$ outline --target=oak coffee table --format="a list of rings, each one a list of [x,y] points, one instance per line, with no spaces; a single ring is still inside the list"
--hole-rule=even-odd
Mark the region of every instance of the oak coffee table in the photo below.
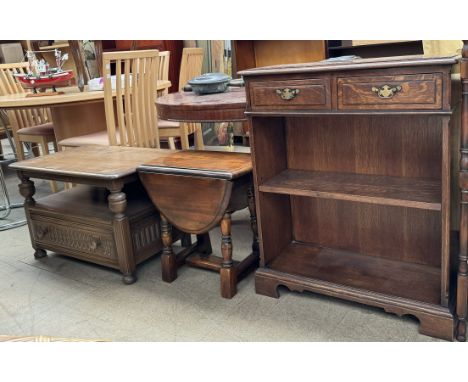
[[[160,236],[160,217],[139,181],[136,172],[136,167],[141,164],[164,156],[172,151],[145,148],[86,146],[14,163],[10,167],[16,170],[21,181],[19,185],[20,193],[25,199],[25,211],[35,258],[45,257],[47,250],[120,270],[125,284],[133,284],[136,280],[135,271],[136,265],[161,251],[162,243]],[[30,178],[36,178],[74,183],[79,185],[69,190],[62,191],[37,200],[33,198],[35,191],[34,183]]]

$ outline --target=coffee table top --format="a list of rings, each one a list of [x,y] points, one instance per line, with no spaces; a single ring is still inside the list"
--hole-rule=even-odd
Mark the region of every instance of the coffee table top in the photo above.
[[[37,174],[66,176],[80,178],[88,178],[106,180],[112,180],[122,178],[135,173],[136,169],[139,165],[168,155],[174,152],[173,150],[112,146],[86,146],[70,149],[53,154],[34,158],[10,164],[10,168],[21,171],[30,172]]]
[[[138,167],[138,171],[153,173],[157,173],[179,175],[187,175],[225,179],[229,180],[238,178],[252,171],[251,154],[230,152],[207,151],[187,150],[185,151],[174,151],[167,155],[158,157],[146,162],[142,165]]]

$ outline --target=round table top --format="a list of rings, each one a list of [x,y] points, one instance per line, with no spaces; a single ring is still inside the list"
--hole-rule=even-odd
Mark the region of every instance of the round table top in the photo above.
[[[207,122],[242,121],[247,119],[245,115],[246,99],[245,88],[229,87],[226,92],[213,94],[199,95],[193,92],[184,92],[172,93],[158,98],[156,102],[158,107],[158,115],[160,119],[184,122]]]
[[[88,91],[86,86],[84,92],[79,91],[78,87],[72,86],[74,87],[59,88],[59,92],[63,92],[65,94],[60,94],[44,96],[30,97],[26,97],[27,93],[9,94],[11,95],[0,96],[0,108],[8,109],[36,107],[50,107],[59,105],[83,102],[89,102],[103,100],[104,98],[104,91]],[[172,82],[165,80],[161,81],[158,81],[157,90],[163,90],[169,88]]]

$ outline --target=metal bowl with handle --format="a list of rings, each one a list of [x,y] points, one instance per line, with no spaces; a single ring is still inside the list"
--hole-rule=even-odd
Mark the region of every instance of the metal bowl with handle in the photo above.
[[[198,94],[204,94],[221,93],[226,91],[231,77],[223,73],[206,73],[191,79],[188,83],[191,87],[194,92]]]

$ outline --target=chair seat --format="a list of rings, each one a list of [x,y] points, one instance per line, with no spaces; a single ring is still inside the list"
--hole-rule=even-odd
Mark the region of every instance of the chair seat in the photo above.
[[[180,126],[180,122],[170,121],[168,120],[158,119],[158,128],[160,129],[175,128],[179,128]]]
[[[109,146],[110,144],[108,134],[106,130],[93,133],[64,139],[57,143],[61,146],[72,147],[77,147],[91,145],[96,145]],[[120,138],[118,132],[116,135],[118,145],[120,143]]]
[[[53,125],[50,121],[49,123],[47,123],[35,126],[22,128],[17,131],[18,136],[19,135],[28,135],[45,136],[54,135],[54,130]]]

